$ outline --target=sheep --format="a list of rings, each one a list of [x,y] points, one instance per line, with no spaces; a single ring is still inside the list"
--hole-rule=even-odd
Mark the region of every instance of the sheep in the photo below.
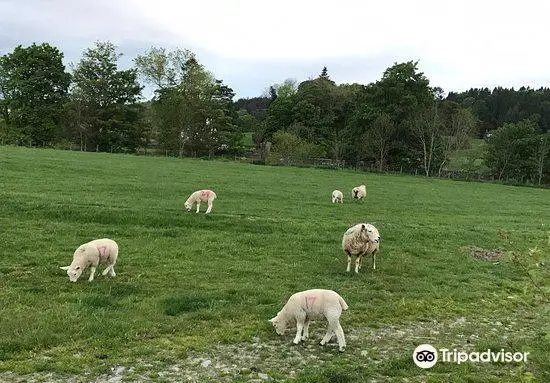
[[[380,237],[378,230],[373,225],[366,223],[359,223],[348,229],[343,236],[342,245],[343,249],[348,256],[347,272],[350,272],[351,255],[356,255],[355,274],[361,268],[362,258],[365,254],[373,254],[373,270],[376,269],[375,257],[376,253],[379,249]]]
[[[366,186],[364,185],[359,185],[361,186],[354,187],[352,190],[352,198],[355,199],[361,200],[366,197]]]
[[[209,214],[211,212],[213,205],[213,199],[217,198],[216,193],[211,190],[204,190],[199,190],[192,193],[185,203],[185,207],[187,211],[191,211],[191,210],[196,203],[196,213],[199,213],[200,205],[201,202],[208,202],[208,207],[205,214]]]
[[[338,190],[334,190],[332,193],[332,203],[343,203],[343,194],[342,192]]]
[[[329,322],[326,334],[321,340],[320,345],[326,344],[336,334],[340,352],[344,351],[346,346],[345,338],[339,319],[343,310],[347,310],[348,306],[342,297],[336,291],[320,289],[312,289],[299,292],[292,295],[282,309],[275,317],[269,320],[279,335],[283,335],[288,325],[295,321],[297,329],[293,343],[298,344],[301,340],[305,340],[309,338],[308,328],[311,320],[318,320],[325,319]]]
[[[93,240],[79,246],[74,253],[72,263],[68,266],[59,267],[63,270],[66,270],[71,282],[76,282],[87,267],[91,268],[90,276],[88,280],[89,282],[93,281],[97,266],[106,262],[107,266],[101,274],[105,276],[108,272],[111,277],[117,276],[114,270],[118,255],[118,246],[116,242],[107,238]]]

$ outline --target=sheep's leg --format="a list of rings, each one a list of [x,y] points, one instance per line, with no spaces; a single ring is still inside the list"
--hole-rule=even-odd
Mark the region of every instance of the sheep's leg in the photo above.
[[[90,282],[94,280],[94,276],[96,271],[96,267],[92,266],[90,267],[91,269],[90,276],[88,280]]]
[[[112,265],[108,265],[102,273],[103,276],[107,275],[108,272],[111,277],[117,276],[114,270],[114,264],[110,264]]]
[[[361,255],[358,255],[356,259],[355,266],[355,273],[358,273],[359,267],[360,269]]]
[[[339,316],[340,318],[341,311],[336,311],[332,310],[328,312],[327,312],[325,316],[326,316],[328,323],[327,333],[321,341],[320,344],[323,345],[330,341],[335,334],[338,336]],[[339,346],[340,344],[340,338],[338,338],[339,342]]]
[[[308,332],[310,323],[310,319],[309,318],[305,321],[303,329],[303,334],[301,339],[304,341],[309,338],[309,334]]]
[[[376,268],[376,252],[377,251],[373,252],[373,270],[377,269]]]
[[[320,343],[320,345],[324,345],[330,341],[334,334],[334,332],[332,328],[331,327],[330,322],[325,335],[322,339]]]
[[[346,253],[348,254],[348,262],[346,272],[350,272],[351,258],[351,257],[350,253]]]
[[[200,201],[198,202],[197,203],[196,213],[199,213],[200,205]]]
[[[208,203],[208,207],[205,214],[207,214],[211,212],[213,205],[212,201],[209,201]]]
[[[103,270],[102,274],[103,276],[107,275],[108,271],[109,273],[111,269],[112,269],[113,265],[109,265]]]
[[[297,325],[296,323],[297,330],[296,335],[293,341],[294,344],[299,344],[301,339],[302,332],[304,325],[304,319],[306,318],[297,318]]]
[[[339,351],[343,352],[345,350],[346,344],[346,343],[342,327],[341,326],[338,321],[338,324],[335,330],[335,332],[337,339],[339,347]]]

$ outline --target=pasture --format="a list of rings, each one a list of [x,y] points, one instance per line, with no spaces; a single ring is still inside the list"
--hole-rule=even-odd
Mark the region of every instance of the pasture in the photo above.
[[[550,382],[549,262],[550,244],[550,190],[347,171],[259,166],[227,162],[0,147],[0,381],[97,382],[103,381],[214,382],[251,381],[340,382]],[[326,327],[324,322],[311,323],[309,340],[298,346],[292,344],[293,328],[280,338],[268,323],[293,292],[313,288],[333,289],[342,295],[351,308],[340,317],[348,345],[345,353],[339,353],[334,339],[324,347],[318,345]],[[71,283],[60,267],[70,264],[74,250],[84,242],[105,236],[117,241],[121,249],[114,279],[97,274],[94,282],[87,283],[88,270],[77,283]],[[421,343],[464,351],[529,351],[528,363],[439,363],[426,371],[413,364],[411,353]],[[345,272],[347,260],[341,248],[342,235],[350,225],[370,221],[381,231],[381,245],[374,273],[367,257],[359,274]],[[208,187],[218,194],[211,216],[186,212],[183,204],[191,192]],[[493,262],[471,257],[472,247],[501,251],[504,258]],[[368,185],[364,203],[351,202],[350,190],[361,183]],[[331,204],[332,189],[344,191],[344,204]]]

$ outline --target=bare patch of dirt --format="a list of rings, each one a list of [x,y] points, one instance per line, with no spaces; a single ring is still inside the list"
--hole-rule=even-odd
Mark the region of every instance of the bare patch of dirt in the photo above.
[[[496,250],[492,250],[492,251],[474,247],[470,247],[470,252],[471,256],[477,259],[485,261],[499,261],[503,258],[504,254],[503,252]]]

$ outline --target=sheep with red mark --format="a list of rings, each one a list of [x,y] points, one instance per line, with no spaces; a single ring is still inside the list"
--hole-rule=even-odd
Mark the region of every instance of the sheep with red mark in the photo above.
[[[94,280],[94,275],[99,264],[107,264],[107,266],[101,274],[105,276],[108,272],[111,277],[117,276],[114,269],[118,256],[118,246],[115,241],[107,238],[93,240],[79,246],[74,253],[72,262],[69,266],[59,267],[63,270],[66,270],[71,282],[76,282],[86,268],[90,267],[91,271],[88,281],[90,282]]]
[[[215,192],[211,190],[203,189],[205,190],[200,190],[193,192],[184,204],[187,211],[191,211],[194,205],[196,205],[196,213],[199,213],[200,206],[201,202],[205,202],[209,205],[205,213],[205,214],[209,214],[212,210],[213,206],[213,202],[217,197]]]
[[[294,344],[298,344],[302,340],[306,340],[309,336],[309,325],[311,320],[328,320],[328,326],[326,334],[319,343],[323,345],[330,341],[334,335],[336,335],[339,347],[339,351],[344,351],[346,346],[343,330],[339,322],[342,311],[347,310],[348,306],[342,297],[336,291],[320,289],[313,289],[294,293],[288,300],[282,309],[275,317],[269,320],[279,335],[283,335],[289,324],[296,323],[296,335],[293,341]]]
[[[358,273],[358,271],[361,267],[362,257],[367,254],[373,254],[373,270],[376,268],[375,255],[379,251],[380,235],[376,227],[368,223],[360,223],[348,229],[343,236],[342,245],[343,249],[348,256],[347,272],[350,272],[351,258],[352,255],[356,256],[355,272]]]

